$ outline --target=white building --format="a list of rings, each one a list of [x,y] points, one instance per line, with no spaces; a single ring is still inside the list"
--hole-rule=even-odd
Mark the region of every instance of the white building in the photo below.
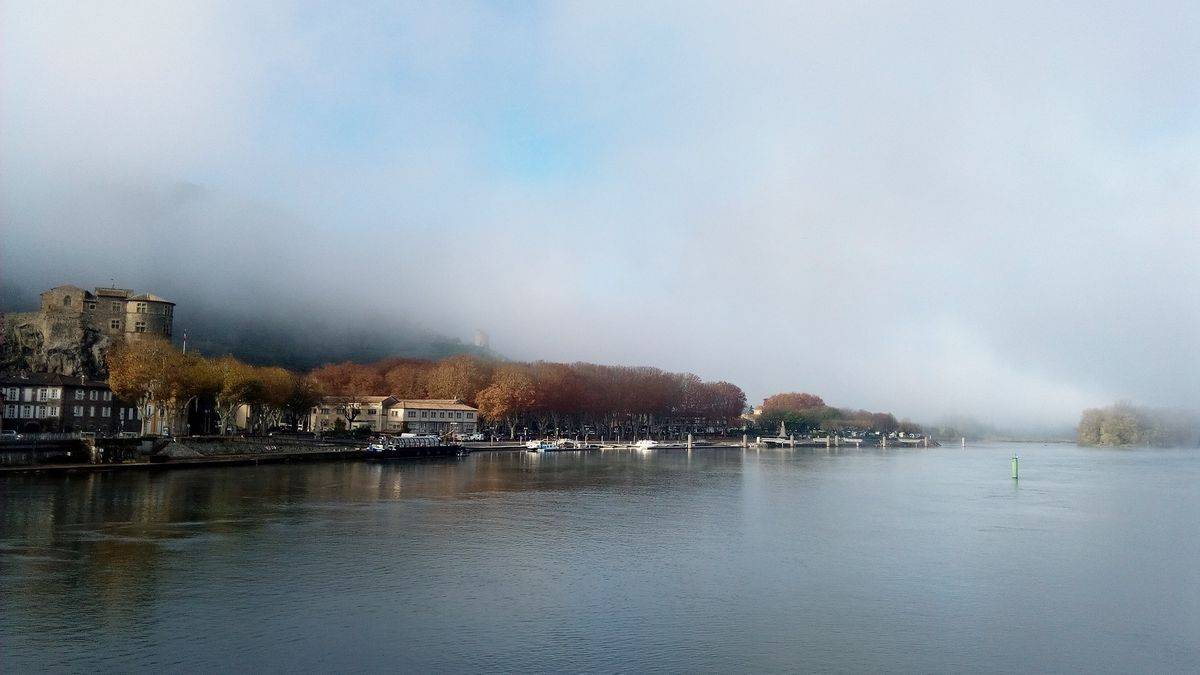
[[[330,431],[339,428],[367,428],[374,432],[435,434],[440,436],[451,432],[460,435],[474,434],[478,427],[478,410],[455,399],[439,399],[401,400],[391,396],[367,396],[354,398],[340,397],[328,397],[311,410],[309,428],[315,431]]]
[[[309,428],[314,431],[331,431],[340,427],[344,429],[353,429],[365,427],[377,432],[383,430],[384,411],[397,400],[390,396],[365,396],[361,397],[325,397],[310,413]]]
[[[385,431],[397,433],[404,431],[412,433],[444,435],[450,431],[461,436],[476,433],[478,422],[478,413],[477,409],[454,399],[424,399],[422,400],[398,400],[388,408]]]

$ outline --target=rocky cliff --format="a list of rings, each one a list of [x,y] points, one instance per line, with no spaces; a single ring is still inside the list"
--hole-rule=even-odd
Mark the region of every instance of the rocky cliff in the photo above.
[[[101,379],[107,376],[105,356],[113,341],[109,337],[90,327],[84,325],[79,315],[45,315],[40,312],[8,314],[4,315],[3,342],[0,346],[0,372],[13,372],[20,371],[57,373],[70,376],[83,375],[91,379]]]

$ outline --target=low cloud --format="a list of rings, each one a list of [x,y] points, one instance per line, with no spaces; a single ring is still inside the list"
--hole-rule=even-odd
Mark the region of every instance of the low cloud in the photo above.
[[[326,9],[303,3],[247,8],[243,3],[69,4],[12,2],[0,20],[1,277],[12,297],[60,283],[120,283],[180,300],[180,321],[241,314],[289,331],[315,324],[363,328],[362,334],[468,337],[482,327],[509,357],[650,364],[740,383],[754,399],[781,390],[813,390],[833,404],[884,409],[923,420],[964,413],[998,425],[1072,423],[1081,408],[1125,398],[1155,405],[1200,406],[1200,314],[1197,309],[1200,197],[1200,54],[1196,5],[1009,4],[988,8],[953,3],[894,8],[782,4],[428,5]]]

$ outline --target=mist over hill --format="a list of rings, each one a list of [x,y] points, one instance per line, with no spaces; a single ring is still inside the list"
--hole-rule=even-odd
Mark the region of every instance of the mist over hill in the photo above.
[[[160,293],[176,303],[174,342],[181,345],[186,332],[188,349],[212,356],[230,354],[255,365],[277,365],[296,370],[307,370],[326,363],[346,361],[369,362],[392,356],[435,359],[462,353],[493,356],[492,352],[405,320],[404,316],[384,312],[366,313],[333,307],[308,308],[264,294],[258,303],[252,297],[218,298],[196,290],[154,287],[137,289]],[[39,293],[45,289],[5,280],[0,286],[0,312],[34,312],[39,307]],[[87,284],[71,280],[64,281],[82,286]]]

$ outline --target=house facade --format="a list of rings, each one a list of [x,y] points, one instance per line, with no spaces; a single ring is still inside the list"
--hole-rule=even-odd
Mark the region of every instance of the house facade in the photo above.
[[[0,375],[0,393],[3,409],[2,429],[23,432],[68,432],[85,431],[99,433],[139,432],[141,428],[140,416],[136,404],[122,401],[113,395],[106,382],[54,374]]]
[[[384,430],[383,421],[386,415],[385,411],[396,399],[390,396],[366,396],[362,397],[326,397],[311,411],[308,428],[315,432],[332,431],[340,428],[350,430],[364,427],[376,432]]]
[[[475,433],[478,428],[478,409],[453,399],[422,399],[420,400],[399,400],[387,409],[387,413],[385,431],[397,433],[404,431],[420,434],[433,434],[441,436],[451,432],[461,436]]]
[[[452,399],[400,399],[390,396],[368,396],[355,398],[339,397],[327,397],[311,411],[308,428],[318,432],[339,429],[367,428],[374,432],[432,434],[441,436],[450,433],[465,435],[475,433],[478,428],[478,409]]]

